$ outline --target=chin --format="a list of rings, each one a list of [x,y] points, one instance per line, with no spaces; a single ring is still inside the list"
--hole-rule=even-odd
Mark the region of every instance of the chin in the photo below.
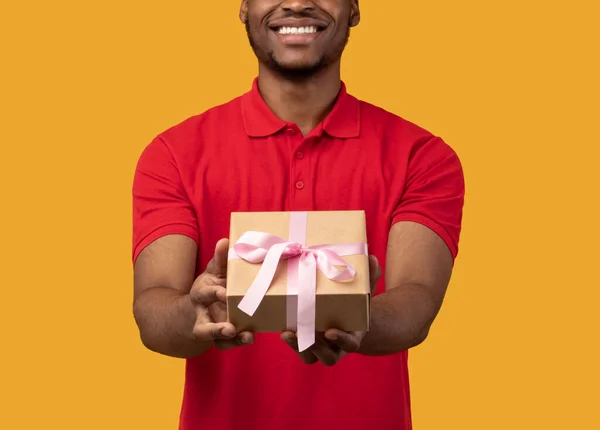
[[[284,62],[285,63],[280,63],[278,64],[278,68],[292,71],[310,70],[315,68],[319,66],[318,62],[303,63],[293,62],[286,63]]]
[[[313,75],[327,66],[324,58],[310,61],[305,59],[296,61],[290,60],[279,59],[275,57],[271,57],[270,65],[275,70],[282,74],[291,76],[295,75],[299,77]]]

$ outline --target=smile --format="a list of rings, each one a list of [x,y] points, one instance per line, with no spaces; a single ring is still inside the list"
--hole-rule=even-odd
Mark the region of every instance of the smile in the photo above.
[[[270,28],[282,44],[293,46],[294,45],[298,46],[311,44],[314,41],[319,37],[325,28],[317,25],[303,25],[299,23],[295,25],[286,24]]]
[[[285,27],[279,27],[281,28],[275,30],[280,34],[286,35],[289,34],[316,34],[319,30],[319,28],[315,26],[297,27],[293,27],[287,26]]]

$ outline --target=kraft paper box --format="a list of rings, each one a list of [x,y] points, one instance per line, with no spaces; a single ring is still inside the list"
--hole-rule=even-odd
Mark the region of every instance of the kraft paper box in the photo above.
[[[230,245],[227,275],[227,299],[228,319],[239,331],[268,332],[297,331],[300,339],[300,330],[321,332],[334,328],[346,331],[368,331],[370,318],[370,288],[365,215],[364,211],[317,211],[313,212],[232,212],[230,226]],[[312,345],[312,338],[307,341]]]

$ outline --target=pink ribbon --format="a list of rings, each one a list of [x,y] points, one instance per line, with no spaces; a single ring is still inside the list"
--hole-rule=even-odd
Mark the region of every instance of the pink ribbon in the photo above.
[[[287,295],[288,299],[287,310],[288,319],[287,324],[289,330],[297,329],[299,351],[304,351],[315,343],[316,276],[316,271],[320,270],[328,279],[335,281],[347,281],[353,279],[356,273],[355,268],[340,257],[350,255],[367,254],[367,245],[363,243],[350,243],[310,246],[305,246],[307,212],[292,212],[290,219],[290,239],[286,240],[274,235],[262,232],[251,231],[245,232],[229,251],[229,260],[239,258],[255,264],[263,263],[256,277],[237,307],[251,317],[255,312],[270,287],[280,260],[288,260]],[[297,304],[292,300],[297,294]],[[341,266],[341,270],[334,266]]]

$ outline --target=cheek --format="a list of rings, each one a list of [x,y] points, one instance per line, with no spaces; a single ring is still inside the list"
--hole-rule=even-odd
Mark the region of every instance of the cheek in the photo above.
[[[336,33],[334,37],[336,44],[346,43],[345,42],[347,38],[350,28],[348,25],[344,24],[336,29]]]
[[[247,18],[248,20],[248,24],[253,33],[258,36],[260,34],[265,32],[266,26],[264,25],[265,21],[265,17],[269,14],[260,12],[257,13],[253,12],[254,13],[249,13]]]

